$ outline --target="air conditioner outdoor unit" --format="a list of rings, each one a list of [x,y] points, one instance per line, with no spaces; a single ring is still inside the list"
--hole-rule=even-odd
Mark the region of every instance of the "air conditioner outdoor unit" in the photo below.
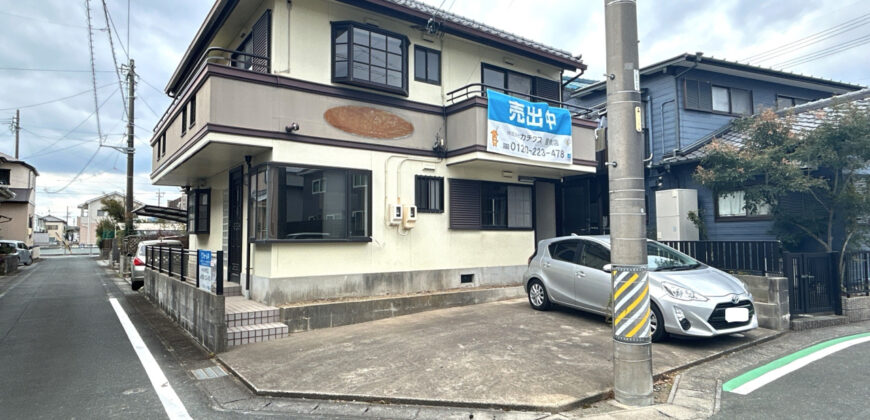
[[[656,191],[655,197],[657,240],[666,241],[696,241],[700,238],[697,226],[689,220],[688,215],[690,211],[697,212],[698,206],[697,190],[691,189],[673,189]]]

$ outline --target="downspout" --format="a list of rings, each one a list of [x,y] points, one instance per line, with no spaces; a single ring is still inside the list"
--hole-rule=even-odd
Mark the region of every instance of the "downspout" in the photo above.
[[[674,101],[676,101],[678,95],[680,91],[679,86],[679,78],[697,67],[701,61],[703,53],[697,52],[695,55],[695,61],[691,67],[679,73],[674,76],[675,86],[675,96]],[[674,156],[676,156],[676,151],[681,149],[681,126],[679,106],[678,107],[675,102],[675,133],[677,143],[674,152]],[[662,155],[664,158],[664,145]]]
[[[248,194],[242,194],[247,196],[247,218],[246,222],[247,230],[244,240],[246,249],[246,288],[249,298],[251,294],[250,290],[251,286],[251,242],[250,238],[251,232],[250,233],[251,226],[250,222],[251,218],[250,186],[251,162],[251,155],[246,155],[244,156],[247,169],[248,181]]]

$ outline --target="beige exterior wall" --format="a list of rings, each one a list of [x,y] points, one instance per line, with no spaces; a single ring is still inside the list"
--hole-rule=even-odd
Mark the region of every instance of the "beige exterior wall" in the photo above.
[[[99,215],[99,212],[105,210],[101,200],[105,198],[113,198],[124,202],[125,199],[123,194],[114,193],[96,198],[86,202],[78,207],[80,210],[80,215],[78,218],[79,234],[79,242],[83,244],[96,244],[96,227],[101,219],[108,217],[108,215]],[[134,201],[134,207],[142,205],[139,201]]]
[[[0,205],[0,214],[12,219],[8,222],[0,224],[0,239],[17,240],[23,241],[29,245],[33,245],[32,236],[33,229],[28,226],[28,217],[31,221],[35,210],[35,205],[28,203],[11,203],[7,202]]]

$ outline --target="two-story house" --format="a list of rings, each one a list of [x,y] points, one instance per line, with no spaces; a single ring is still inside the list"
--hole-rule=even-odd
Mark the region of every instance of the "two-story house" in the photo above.
[[[772,222],[764,207],[751,214],[745,208],[741,193],[718,195],[700,185],[692,178],[701,156],[694,152],[730,127],[730,122],[736,118],[757,114],[766,108],[781,109],[860,89],[857,85],[775,70],[709,57],[698,53],[681,55],[640,69],[646,153],[648,234],[651,238],[667,240],[683,239],[698,240],[696,227],[687,218],[688,211],[698,211],[710,240],[776,240],[770,230]],[[572,102],[594,108],[603,108],[606,101],[606,89],[604,81],[571,92]],[[569,182],[580,183],[586,177]],[[606,188],[598,188],[602,193],[606,195]],[[657,215],[657,207],[663,211]]]
[[[41,218],[42,222],[44,225],[44,230],[48,235],[48,241],[52,244],[62,242],[67,239],[66,233],[67,231],[67,225],[66,220],[50,215]]]
[[[97,226],[102,219],[108,218],[108,214],[104,207],[102,200],[107,199],[115,199],[125,204],[125,195],[117,192],[111,192],[88,200],[76,207],[80,210],[80,214],[77,220],[79,232],[79,242],[84,245],[94,245],[97,243],[96,230]],[[134,207],[138,207],[144,204],[134,199]]]
[[[5,154],[0,153],[0,184],[6,187],[15,196],[3,200],[0,210],[0,239],[19,240],[24,242],[29,246],[33,246],[33,237],[35,218],[36,188],[36,178],[39,174],[36,168],[26,162]]]
[[[561,109],[562,72],[586,69],[579,57],[411,0],[280,0],[246,1],[217,0],[165,88],[174,100],[154,130],[151,180],[155,184],[187,187],[190,248],[226,251],[226,280],[241,283],[246,295],[269,305],[317,299],[402,293],[491,285],[517,284],[538,239],[558,234],[561,200],[556,193],[563,177],[595,172],[594,122],[567,116],[566,145],[558,161],[542,159],[552,145],[526,150],[528,157],[492,152],[500,138],[489,127],[490,98],[485,87]]]

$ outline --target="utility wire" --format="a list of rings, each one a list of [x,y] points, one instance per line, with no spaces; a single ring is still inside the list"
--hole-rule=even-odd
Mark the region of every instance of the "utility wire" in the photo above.
[[[47,101],[28,105],[5,108],[0,109],[0,111],[6,111],[18,109],[22,109],[35,107],[62,101],[88,93],[92,92],[92,89],[87,89],[87,90],[68,96]],[[98,86],[97,89],[101,89],[110,86],[115,83],[114,82],[104,85]]]
[[[788,68],[814,61],[869,43],[870,43],[870,35],[866,35],[827,49],[821,50],[794,58],[778,64],[773,67]]]
[[[145,79],[140,76],[142,75],[137,74],[138,77],[140,81],[144,82],[145,84],[153,89],[157,92],[161,94],[161,95],[165,95],[165,92],[162,90],[156,87],[149,82]]]
[[[83,70],[61,69],[51,69],[29,68],[3,67],[0,67],[0,71],[23,71],[46,72],[57,72],[80,73],[90,73],[92,70]],[[99,73],[110,72],[114,72],[111,70],[95,70]]]
[[[754,55],[741,60],[747,62],[763,62],[788,53],[814,44],[857,28],[870,23],[870,13],[868,13],[824,30],[799,39],[769,50]]]
[[[140,94],[137,99],[141,100],[145,105],[152,113],[153,115],[159,119],[161,116],[149,105],[147,101],[145,101],[144,96]]]
[[[50,24],[58,25],[63,26],[80,29],[88,29],[84,26],[72,25],[63,23],[53,20],[47,20],[34,17],[17,14],[8,12],[0,11],[0,15],[5,15],[19,18],[32,20]]]
[[[52,191],[48,191],[46,188],[44,191],[49,194],[57,193],[63,191],[71,185],[82,175],[87,168],[94,160],[101,149],[99,145],[94,153],[88,160],[85,164],[83,168],[72,178],[71,178],[69,182],[59,189]]]
[[[86,12],[88,28],[88,38],[90,53],[90,59],[92,75],[93,92],[97,129],[98,134],[102,141],[102,132],[99,111],[99,105],[96,82],[95,59],[93,43],[93,34],[90,10],[90,0],[85,0]]]
[[[105,9],[106,11],[108,23],[107,21],[107,29],[114,29],[114,34],[118,41],[119,45],[124,52],[125,56],[129,61],[129,56],[128,48],[124,46],[122,42],[118,31],[115,25],[111,16],[108,12],[105,2],[105,0],[103,0],[104,11]],[[127,42],[129,43],[129,37]]]
[[[110,21],[108,9],[106,4],[106,0],[102,0],[104,15],[106,21],[107,33],[111,51],[111,53],[119,88],[121,95],[122,105],[125,115],[128,113],[126,96],[123,90],[123,83],[121,78],[120,69],[116,57],[111,27],[115,26]]]

